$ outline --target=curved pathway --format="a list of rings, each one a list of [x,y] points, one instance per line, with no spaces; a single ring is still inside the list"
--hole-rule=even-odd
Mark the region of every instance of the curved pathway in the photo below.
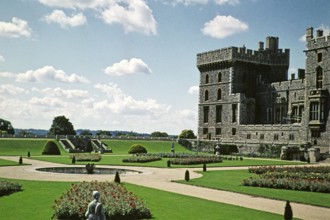
[[[285,202],[281,201],[252,196],[236,193],[199,187],[171,182],[171,180],[176,180],[183,179],[186,168],[173,168],[169,169],[163,168],[135,167],[129,167],[111,166],[111,168],[121,168],[142,171],[142,174],[120,174],[121,181],[148,187],[176,193],[200,198],[213,201],[264,211],[283,215],[284,212]],[[49,167],[72,167],[72,165],[67,165],[28,159],[24,157],[24,163],[32,164],[25,166],[16,166],[0,167],[0,177],[15,179],[37,180],[50,181],[91,181],[95,180],[102,181],[113,181],[115,175],[105,175],[67,174],[44,172],[37,171],[36,168]],[[322,220],[330,217],[330,208],[326,208],[314,206],[295,203],[291,203],[293,213],[295,218],[311,220]],[[247,167],[224,167],[222,168],[207,168],[210,170],[247,169]],[[196,178],[202,175],[192,171],[199,170],[201,169],[193,168],[189,169],[191,178]],[[17,161],[17,156],[1,156],[0,158],[8,160]],[[108,166],[104,166],[98,165],[98,167],[110,167]]]

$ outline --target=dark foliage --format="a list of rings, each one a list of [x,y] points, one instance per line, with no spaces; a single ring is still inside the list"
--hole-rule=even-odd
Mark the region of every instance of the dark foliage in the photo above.
[[[116,171],[115,175],[114,182],[120,184],[121,181],[120,176],[118,171]]]
[[[52,135],[76,135],[76,133],[72,124],[65,116],[58,116],[53,119],[53,122],[49,131],[49,134]]]
[[[147,153],[147,151],[144,146],[137,144],[133,144],[130,148],[128,152],[130,154],[137,154],[141,153],[144,154],[142,153]]]
[[[284,219],[287,220],[292,220],[293,216],[293,214],[291,206],[289,201],[286,202],[286,203],[284,215]]]
[[[11,194],[15,192],[21,191],[22,186],[20,184],[7,181],[0,181],[0,197],[2,196]]]
[[[186,170],[185,173],[185,181],[187,181],[187,183],[190,179],[190,175],[189,170]]]
[[[59,155],[61,154],[59,149],[57,145],[54,141],[48,141],[44,147],[42,153],[44,155]]]

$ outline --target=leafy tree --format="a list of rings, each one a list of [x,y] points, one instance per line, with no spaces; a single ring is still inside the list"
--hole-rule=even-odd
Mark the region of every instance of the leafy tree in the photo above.
[[[184,139],[195,139],[196,137],[193,131],[191,130],[182,130],[179,136],[179,138]]]
[[[76,133],[72,124],[65,116],[58,116],[53,119],[53,122],[49,131],[49,134],[52,135],[75,135]]]
[[[8,121],[3,119],[0,119],[0,133],[9,134],[13,134],[11,135],[15,134],[14,128],[13,127],[11,123],[11,122]]]
[[[108,136],[112,136],[111,132],[109,131],[100,130],[98,131],[97,131],[96,135],[100,136],[101,135]]]
[[[150,134],[152,135],[149,136],[154,137],[169,137],[169,135],[165,132],[156,131]]]
[[[80,135],[85,136],[92,136],[92,132],[89,130],[84,130],[80,132]]]

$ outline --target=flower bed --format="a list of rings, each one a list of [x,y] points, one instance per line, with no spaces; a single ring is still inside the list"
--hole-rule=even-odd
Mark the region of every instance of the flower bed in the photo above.
[[[122,162],[127,162],[140,163],[144,163],[156,161],[161,160],[161,158],[156,156],[132,156],[132,157],[125,159],[122,160]]]
[[[22,187],[20,184],[7,181],[0,181],[0,197],[2,196],[11,194],[15,192],[21,191],[21,187]]]
[[[249,172],[258,174],[258,177],[243,180],[243,185],[248,186],[265,187],[270,188],[285,189],[317,192],[330,193],[330,167],[277,167],[272,166],[268,167],[263,167],[249,168]]]
[[[92,191],[97,190],[101,193],[100,201],[103,205],[104,211],[107,219],[117,220],[126,219],[151,219],[151,211],[145,206],[144,202],[139,199],[133,194],[120,185],[115,183],[93,181],[95,182],[84,182],[76,184],[73,184],[71,188],[57,200],[56,199],[53,207],[55,211],[54,217],[58,219],[85,219],[84,215],[87,209],[88,205],[92,200]]]
[[[220,157],[216,156],[199,156],[201,157],[183,158],[176,158],[170,159],[170,163],[172,164],[181,165],[191,165],[200,164],[217,163],[221,163],[222,161],[222,159]]]
[[[77,162],[78,161],[100,161],[101,159],[101,154],[97,153],[78,153],[76,154],[72,154],[70,155],[70,159],[74,158],[72,157],[74,156]]]

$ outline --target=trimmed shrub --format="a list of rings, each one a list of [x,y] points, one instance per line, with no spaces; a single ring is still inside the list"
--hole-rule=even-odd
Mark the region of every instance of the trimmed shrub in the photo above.
[[[206,172],[207,170],[206,163],[204,163],[203,166],[203,172]]]
[[[31,156],[30,151],[28,151],[27,156],[28,157],[30,157]]]
[[[179,144],[189,150],[192,150],[192,144],[189,140],[185,139],[178,139],[178,144]]]
[[[23,164],[23,158],[21,156],[19,159],[19,164]]]
[[[2,196],[11,194],[15,192],[21,191],[21,187],[22,187],[20,184],[7,181],[0,181],[0,197]]]
[[[128,152],[130,154],[146,153],[147,153],[147,151],[144,146],[137,144],[133,144],[130,148]]]
[[[117,170],[115,174],[114,182],[120,184],[121,180],[120,179],[119,173]]]
[[[236,145],[232,145],[222,144],[220,146],[220,154],[223,155],[230,155],[234,153],[238,153],[239,151],[238,152],[238,147]]]
[[[76,159],[74,155],[72,158],[72,164],[75,164],[76,163]]]
[[[54,141],[48,141],[44,147],[44,148],[42,152],[43,155],[59,155],[61,154],[59,149],[57,145]]]
[[[167,167],[171,167],[171,161],[169,160],[167,160]]]
[[[292,220],[293,216],[293,214],[291,206],[289,201],[286,202],[286,203],[284,215],[284,219],[287,220]]]
[[[186,170],[185,173],[185,181],[187,181],[187,183],[190,179],[190,175],[189,170]]]

